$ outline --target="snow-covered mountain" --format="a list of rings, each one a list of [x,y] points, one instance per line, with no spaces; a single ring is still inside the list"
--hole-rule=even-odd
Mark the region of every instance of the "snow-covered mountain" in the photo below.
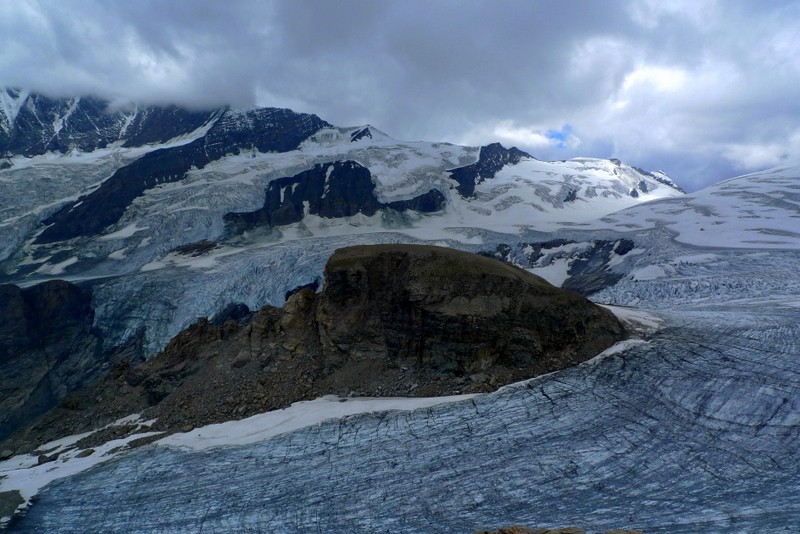
[[[736,177],[710,186],[698,192],[677,198],[660,200],[641,207],[633,207],[603,218],[592,226],[637,230],[658,227],[662,227],[675,234],[676,241],[697,246],[772,249],[800,249],[800,167],[788,166]]]
[[[151,108],[105,113],[100,102],[89,99],[53,100],[6,89],[2,109],[6,141],[0,143],[7,167],[0,172],[0,229],[0,268],[7,281],[37,280],[49,276],[101,276],[135,271],[160,260],[174,248],[203,240],[227,242],[241,234],[256,234],[274,243],[299,238],[394,230],[422,239],[469,239],[467,227],[514,233],[527,229],[548,230],[610,213],[648,200],[681,195],[676,185],[663,174],[640,171],[614,160],[577,159],[565,162],[542,162],[520,151],[495,144],[479,148],[437,143],[396,141],[372,127],[336,128],[314,116],[274,109],[239,111],[221,109],[203,113],[182,111],[176,108]]]
[[[796,193],[800,168],[786,168],[737,178],[686,197],[686,202],[657,201],[649,223],[644,205],[574,230],[516,235],[481,232],[475,250],[492,250],[517,263],[534,260],[534,272],[558,264],[567,272],[593,259],[580,253],[603,241],[611,243],[610,267],[621,278],[592,296],[626,319],[635,337],[579,366],[470,398],[382,400],[326,398],[246,419],[178,433],[132,451],[135,441],[160,438],[135,414],[106,429],[133,427],[137,433],[88,448],[76,445],[81,436],[62,439],[42,449],[59,459],[39,466],[37,456],[19,455],[0,464],[0,490],[37,498],[27,514],[14,524],[16,531],[79,530],[89,522],[103,530],[276,530],[454,532],[512,523],[549,526],[580,525],[595,533],[622,526],[657,533],[792,531],[800,510],[798,407],[800,403],[798,304],[800,297],[800,248],[788,241],[779,248],[763,242],[782,228],[787,235],[799,232]],[[304,257],[289,250],[295,242],[276,243],[262,273],[315,272],[315,264],[299,258],[325,254],[326,239],[308,238]],[[719,227],[721,243],[689,243],[676,229],[681,223],[693,228]],[[243,252],[215,258],[217,273],[240,267]],[[215,270],[208,263],[186,271]],[[184,289],[189,293],[202,290],[199,282]],[[339,236],[331,247],[356,237]],[[736,237],[737,227],[754,224]]]
[[[653,532],[789,531],[800,511],[798,407],[800,403],[798,307],[800,287],[800,166],[742,176],[686,196],[665,174],[644,172],[614,160],[581,159],[545,163],[512,148],[396,141],[370,125],[344,129],[289,110],[214,110],[139,143],[116,125],[101,144],[70,142],[73,100],[40,105],[46,99],[8,90],[1,103],[7,139],[26,139],[23,116],[49,117],[46,137],[58,128],[58,143],[28,150],[7,141],[0,179],[0,268],[4,280],[26,285],[57,277],[79,281],[91,292],[95,334],[110,348],[138,338],[142,352],[150,356],[199,316],[212,316],[236,302],[254,309],[268,303],[281,305],[288,290],[319,280],[332,251],[350,244],[428,242],[498,257],[613,307],[635,337],[582,365],[476,397],[391,404],[326,399],[262,417],[186,431],[127,454],[131,439],[155,439],[135,413],[118,423],[141,433],[86,449],[75,445],[81,437],[59,440],[45,450],[60,459],[39,465],[37,456],[20,455],[0,463],[0,491],[30,499],[47,482],[27,516],[14,525],[21,532],[53,529],[78,530],[90,523],[105,531],[270,530],[453,532],[514,523],[549,525],[584,524],[595,530],[630,526]],[[345,415],[381,410],[381,406],[417,410]]]
[[[348,243],[394,241],[433,241],[468,248],[483,244],[485,231],[516,236],[565,228],[650,200],[684,195],[664,173],[647,173],[614,160],[582,159],[544,163],[519,150],[495,144],[468,148],[445,143],[396,141],[372,126],[337,128],[315,116],[276,109],[233,110],[225,108],[202,113],[169,108],[134,108],[128,111],[104,111],[100,101],[89,99],[58,100],[6,89],[3,98],[5,168],[0,173],[0,281],[26,285],[53,278],[89,281],[93,288],[97,324],[111,346],[123,345],[134,336],[143,336],[147,354],[152,354],[198,316],[211,316],[235,301],[257,308],[266,304],[280,305],[286,291],[317,278],[333,247]],[[196,286],[196,291],[172,294],[175,289]]]
[[[124,109],[109,109],[109,103],[93,97],[53,98],[27,91],[7,88],[0,90],[0,157],[19,155],[30,157],[51,153],[59,154],[89,152],[110,146],[131,148],[146,145],[157,145],[181,137],[192,137],[193,132],[201,131],[217,118],[220,110],[194,112],[174,106],[156,107],[131,106]]]
[[[713,185],[695,193],[657,200],[625,209],[592,221],[577,223],[574,228],[584,229],[588,235],[614,235],[624,239],[625,244],[613,246],[602,240],[585,241],[580,232],[568,240],[569,233],[562,230],[557,234],[561,237],[547,243],[532,245],[521,241],[514,246],[500,244],[494,253],[498,257],[529,269],[555,284],[589,292],[602,289],[614,290],[612,286],[622,279],[624,269],[613,268],[624,260],[618,251],[631,252],[626,262],[632,266],[631,259],[654,248],[665,248],[672,241],[712,251],[723,249],[800,250],[800,166],[778,168],[733,178]],[[700,264],[713,260],[714,255],[690,255],[662,263],[646,263],[628,276],[638,283],[668,276],[678,271],[682,263]],[[603,262],[612,269],[597,269],[597,261]],[[698,291],[696,283],[689,292]]]

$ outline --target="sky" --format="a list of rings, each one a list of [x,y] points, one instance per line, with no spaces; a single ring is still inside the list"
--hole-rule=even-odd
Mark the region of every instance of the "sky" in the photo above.
[[[800,161],[800,2],[793,0],[281,0],[0,0],[0,85],[29,89],[53,96],[96,95],[116,103],[174,103],[197,108],[228,104],[236,107],[277,106],[315,114],[338,126],[372,125],[395,138],[481,145],[496,141],[523,149],[539,159],[557,160],[580,156],[615,158],[648,170],[664,170],[689,192],[736,175]]]

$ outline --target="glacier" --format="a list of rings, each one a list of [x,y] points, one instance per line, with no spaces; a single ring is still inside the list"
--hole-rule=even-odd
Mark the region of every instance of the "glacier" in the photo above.
[[[80,209],[83,198],[98,190],[121,170],[156,152],[184,147],[203,139],[215,127],[225,132],[248,127],[248,113],[214,114],[196,130],[159,142],[134,147],[113,145],[88,152],[78,151],[12,157],[13,166],[0,170],[0,282],[29,286],[53,278],[85,283],[95,292],[96,325],[112,348],[140,336],[147,356],[155,355],[176,334],[200,317],[212,316],[234,301],[255,308],[268,304],[281,306],[285,292],[320,277],[324,262],[335,248],[358,243],[399,242],[432,242],[481,252],[493,247],[494,241],[511,243],[556,231],[568,232],[595,219],[647,201],[682,196],[678,187],[666,175],[641,171],[615,160],[580,158],[563,162],[544,162],[528,156],[476,184],[473,197],[463,198],[449,172],[476,162],[482,149],[442,143],[398,141],[369,125],[354,128],[322,127],[292,150],[280,152],[241,148],[189,171],[177,181],[163,181],[145,191],[125,209],[119,221],[97,234],[48,243],[37,242],[49,217],[67,208]],[[266,187],[273,180],[303,172],[319,164],[350,160],[370,169],[378,202],[404,201],[435,188],[446,198],[443,210],[429,214],[383,210],[369,217],[361,213],[336,219],[307,215],[298,223],[272,228],[257,228],[241,234],[233,233],[224,220],[225,213],[257,210],[263,204]],[[220,246],[200,257],[179,254],[176,248],[208,240]]]
[[[285,153],[241,146],[179,176],[168,176],[132,200],[117,221],[98,232],[50,242],[37,241],[51,215],[77,208],[121,169],[154,152],[188,146],[219,126],[227,133],[247,130],[255,118],[247,113],[222,111],[190,117],[191,127],[150,138],[140,125],[175,111],[139,110],[106,117],[111,144],[89,148],[70,142],[76,130],[70,105],[98,106],[91,101],[51,102],[8,90],[0,99],[3,132],[36,105],[49,110],[58,151],[42,143],[29,152],[4,156],[0,170],[0,281],[28,286],[57,277],[78,282],[92,290],[96,329],[111,348],[140,337],[145,355],[154,356],[172,337],[200,317],[212,316],[231,303],[282,305],[287,291],[320,279],[326,261],[335,249],[354,244],[423,242],[491,255],[516,264],[565,287],[591,288],[591,298],[640,323],[630,327],[634,338],[582,365],[509,386],[493,393],[407,410],[399,404],[382,411],[344,410],[332,419],[314,402],[299,419],[270,434],[259,420],[240,422],[239,430],[259,437],[243,442],[234,431],[208,447],[187,447],[199,434],[176,435],[135,449],[121,441],[98,446],[90,462],[73,451],[33,469],[36,457],[0,461],[0,492],[25,490],[30,506],[6,525],[17,532],[183,532],[187,531],[452,532],[519,524],[546,526],[581,525],[591,532],[626,527],[652,532],[793,532],[800,516],[800,229],[800,167],[788,166],[728,180],[686,195],[664,173],[643,171],[617,161],[582,158],[557,163],[524,158],[477,182],[471,196],[460,195],[451,172],[479,162],[481,148],[395,140],[373,127],[337,128],[326,124]],[[308,214],[297,224],[235,232],[223,222],[225,213],[260,209],[268,183],[328,163],[349,160],[370,169],[379,203],[408,200],[435,187],[446,197],[444,210],[434,213],[384,211],[333,219]],[[356,405],[357,399],[335,399],[336,403]]]
[[[793,240],[799,206],[776,193],[778,176],[790,193],[800,174],[793,168],[735,181],[674,201],[657,201],[650,221],[643,218],[647,205],[633,207],[587,227],[550,233],[504,234],[481,230],[466,232],[475,242],[452,241],[450,245],[492,251],[499,243],[525,249],[525,242],[561,238],[585,244],[594,239],[632,239],[636,248],[610,263],[622,276],[617,283],[594,294],[592,299],[635,315],[648,312],[651,323],[636,335],[643,341],[628,343],[581,365],[458,402],[407,411],[387,411],[336,418],[246,444],[230,441],[199,450],[156,442],[44,487],[26,514],[11,523],[15,531],[86,532],[157,531],[455,532],[515,524],[546,526],[580,525],[592,532],[625,527],[658,533],[793,531],[800,516],[800,320],[800,249]],[[197,278],[185,293],[235,291],[207,288],[208,271],[248,272],[244,265],[273,261],[262,272],[242,275],[241,286],[277,271],[295,284],[317,276],[330,249],[350,240],[412,239],[399,233],[375,233],[275,243],[191,266],[198,258],[175,260],[177,268]],[[700,230],[715,221],[724,239],[712,246]],[[730,207],[732,197],[745,207],[754,193],[762,207],[742,213]],[[681,208],[679,222],[669,218],[675,205]],[[171,268],[142,273],[166,277]],[[558,258],[569,269],[573,258],[568,254]],[[281,298],[277,290],[263,298]],[[642,227],[626,226],[635,219]]]
[[[158,445],[145,447],[80,475],[52,483],[39,494],[33,507],[14,527],[19,532],[45,531],[73,532],[92,530],[108,532],[137,531],[179,532],[190,531],[450,532],[510,524],[557,525],[576,524],[598,530],[628,526],[651,532],[790,532],[800,514],[798,472],[800,385],[796,360],[800,335],[796,307],[766,303],[747,307],[697,307],[660,313],[665,325],[644,343],[573,368],[466,401],[409,412],[385,412],[333,420],[246,446],[229,446],[194,452]]]

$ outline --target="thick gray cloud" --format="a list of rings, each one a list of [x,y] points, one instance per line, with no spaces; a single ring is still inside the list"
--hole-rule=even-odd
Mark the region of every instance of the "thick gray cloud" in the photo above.
[[[225,0],[0,0],[0,83],[61,95],[93,93],[119,102],[174,102],[199,107],[223,104],[284,106],[316,114],[340,126],[370,123],[400,139],[442,140],[473,145],[496,141],[526,149],[541,159],[562,159],[579,155],[619,158],[645,168],[663,168],[687,188],[694,189],[732,175],[782,164],[800,158],[800,5],[796,1],[690,0],[663,2],[659,0],[558,1],[381,0]]]

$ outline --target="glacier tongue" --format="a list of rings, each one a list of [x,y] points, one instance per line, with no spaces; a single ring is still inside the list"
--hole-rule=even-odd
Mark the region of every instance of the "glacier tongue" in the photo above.
[[[744,310],[734,307],[715,310],[661,312],[666,325],[648,341],[582,365],[467,401],[410,412],[385,412],[333,420],[254,444],[215,449],[197,453],[151,445],[118,460],[46,487],[26,516],[14,525],[17,532],[80,530],[89,524],[102,531],[230,531],[467,532],[483,527],[511,524],[554,525],[579,524],[596,531],[625,526],[655,533],[782,531],[800,515],[798,471],[800,380],[796,359],[800,338],[795,309],[769,304]]]
[[[409,412],[381,412],[337,419],[244,445],[230,444],[196,453],[153,444],[77,476],[52,483],[42,491],[26,516],[14,522],[16,531],[78,530],[88,523],[108,533],[133,529],[167,531],[352,531],[454,532],[507,524],[582,525],[593,531],[624,527],[667,533],[781,531],[800,515],[798,471],[800,388],[800,326],[796,320],[800,303],[800,250],[747,251],[689,246],[672,240],[663,227],[632,234],[637,246],[612,262],[624,278],[593,296],[595,300],[650,311],[650,317],[634,310],[628,313],[645,319],[647,342],[632,343],[582,365],[461,402]],[[173,285],[175,273],[191,273],[180,308],[190,308],[221,294],[250,295],[259,288],[264,299],[282,299],[282,287],[307,282],[319,273],[331,250],[363,235],[274,244],[217,258],[215,266],[166,268],[143,273],[145,298]],[[117,305],[134,296],[134,276],[105,280],[102,290],[119,295]],[[620,234],[576,230],[564,235],[577,243],[544,250],[585,250],[583,243]],[[493,250],[511,236],[482,231],[473,250]],[[177,295],[161,294],[163,311],[154,313],[154,322],[170,317],[169,304]],[[408,238],[393,233],[370,235],[376,241]],[[531,234],[519,238],[528,242],[554,236]],[[270,276],[276,286],[265,294],[263,278]]]
[[[800,325],[800,247],[798,166],[733,179],[691,195],[683,195],[665,174],[643,172],[614,160],[576,159],[561,163],[521,157],[484,177],[478,172],[471,194],[460,194],[452,171],[477,164],[481,149],[437,143],[401,143],[370,127],[336,128],[326,126],[282,154],[243,145],[202,167],[162,180],[131,201],[117,221],[96,234],[36,244],[48,216],[68,205],[80,212],[82,200],[120,169],[159,147],[155,144],[10,158],[11,168],[0,169],[0,265],[4,280],[28,285],[54,276],[83,281],[92,288],[96,327],[111,347],[140,335],[150,356],[199,316],[211,316],[231,303],[282,305],[286,290],[318,280],[333,249],[353,244],[420,241],[501,256],[568,286],[580,276],[598,303],[636,308],[628,314],[642,318],[643,342],[630,343],[582,365],[468,400],[414,411],[353,415],[248,443],[195,452],[151,444],[94,469],[47,486],[27,514],[12,525],[18,531],[147,531],[354,531],[453,532],[518,523],[557,526],[580,524],[598,530],[629,526],[649,532],[738,532],[787,530],[800,514],[800,416]],[[406,201],[435,187],[445,198],[443,211],[432,214],[386,211],[332,219],[306,213],[301,222],[235,234],[223,223],[225,213],[260,209],[270,181],[345,159],[370,169],[378,202]],[[218,123],[218,140],[270,117],[233,111]],[[126,133],[148,117],[146,111],[134,122],[120,115]],[[3,114],[13,114],[13,102],[4,99]]]

